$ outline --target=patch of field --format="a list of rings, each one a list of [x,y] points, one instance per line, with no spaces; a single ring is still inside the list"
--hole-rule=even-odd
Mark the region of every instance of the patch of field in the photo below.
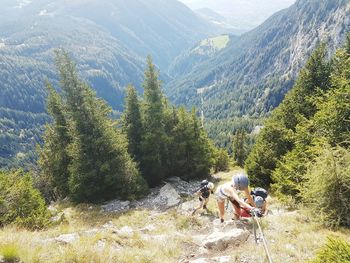
[[[201,41],[200,46],[210,46],[216,49],[216,50],[220,50],[226,47],[230,40],[230,37],[227,35],[223,35],[215,37],[206,39]]]

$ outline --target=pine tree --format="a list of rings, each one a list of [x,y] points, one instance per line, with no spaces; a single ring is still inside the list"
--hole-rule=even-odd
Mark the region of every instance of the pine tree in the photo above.
[[[279,107],[275,109],[270,118],[266,121],[265,126],[258,138],[256,143],[248,157],[246,163],[246,168],[249,175],[252,176],[252,182],[258,183],[265,187],[269,187],[272,182],[272,174],[278,164],[287,153],[295,148],[295,135],[298,124],[303,120],[312,118],[317,111],[315,100],[331,87],[331,64],[327,59],[327,55],[326,46],[322,44],[313,53],[300,73],[295,85],[291,91],[287,95]]]
[[[243,167],[247,156],[247,141],[248,139],[245,130],[237,130],[235,134],[233,140],[233,147],[232,145],[233,153],[233,157],[237,164],[241,167]]]
[[[346,53],[350,55],[350,31],[347,35],[346,39],[345,48]]]
[[[218,149],[215,154],[215,162],[214,166],[215,172],[216,173],[220,171],[228,171],[230,163],[230,157],[228,154],[226,149]]]
[[[309,163],[308,168],[303,185],[303,190],[301,193],[305,203],[312,209],[314,213],[326,226],[333,227],[337,227],[342,226],[346,227],[350,226],[350,219],[349,215],[350,211],[350,206],[349,202],[350,196],[350,151],[341,147],[332,147],[326,143],[313,146],[319,153],[317,158]]]
[[[69,195],[68,184],[69,173],[68,169],[71,159],[67,150],[71,140],[69,133],[69,125],[62,100],[60,96],[48,82],[47,84],[48,93],[47,106],[48,112],[53,119],[53,123],[46,125],[46,128],[43,140],[44,140],[44,144],[42,148],[39,148],[39,163],[41,170],[41,177],[45,178],[47,187],[52,188],[47,192],[51,192],[52,198],[61,198]]]
[[[124,198],[132,198],[136,196],[145,189],[136,167],[127,152],[127,145],[125,140],[118,131],[112,127],[112,122],[108,117],[111,111],[104,101],[98,99],[92,89],[78,79],[75,65],[70,59],[66,52],[56,53],[56,63],[60,76],[60,81],[67,107],[68,114],[72,124],[70,129],[71,131],[72,142],[69,148],[69,152],[71,159],[69,167],[70,176],[69,181],[69,186],[70,194],[75,201],[80,202],[84,201],[95,202],[117,197]]]
[[[135,160],[139,162],[142,156],[141,149],[141,142],[143,130],[139,100],[138,102],[137,91],[133,86],[129,85],[126,90],[125,106],[124,111],[122,118],[122,131],[126,134],[128,141],[128,151],[131,156]]]
[[[177,156],[178,146],[176,140],[175,142],[176,135],[176,131],[175,127],[178,125],[179,121],[178,115],[178,111],[175,106],[170,106],[167,100],[165,100],[165,105],[164,103],[165,108],[164,115],[165,131],[167,135],[167,142],[166,165],[167,177],[178,176],[179,176],[179,174],[177,170]]]
[[[8,224],[13,224],[33,230],[44,228],[49,224],[49,219],[50,215],[46,206],[45,201],[38,190],[34,188],[32,177],[27,173],[20,170],[7,172],[0,171],[0,225],[1,227]]]
[[[186,112],[185,108],[180,107],[177,113],[177,124],[175,125],[172,140],[173,157],[175,163],[174,167],[176,175],[185,179],[202,178],[208,176],[211,168],[214,162],[214,155],[213,157],[214,148],[206,136],[206,134],[200,128],[199,122],[194,108],[191,113]]]
[[[162,179],[166,177],[166,162],[167,144],[166,146],[167,136],[165,132],[164,113],[163,96],[155,67],[150,56],[147,57],[147,68],[145,72],[145,79],[143,85],[144,89],[143,112],[143,122],[144,132],[142,140],[142,151],[141,170],[144,177],[150,186],[154,186],[160,183]]]

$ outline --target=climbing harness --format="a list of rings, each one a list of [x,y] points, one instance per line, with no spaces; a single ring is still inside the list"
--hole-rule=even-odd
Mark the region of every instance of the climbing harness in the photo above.
[[[260,232],[261,238],[263,242],[264,247],[267,259],[269,263],[272,263],[271,255],[270,254],[267,245],[266,240],[265,238],[260,224],[258,214],[257,216],[256,212],[253,212],[252,218],[256,223]],[[255,240],[256,243],[257,241],[256,231],[256,227],[253,221],[253,229]]]

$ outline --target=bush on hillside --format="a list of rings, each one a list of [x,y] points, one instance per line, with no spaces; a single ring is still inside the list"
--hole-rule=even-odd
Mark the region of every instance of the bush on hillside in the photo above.
[[[20,259],[18,250],[19,250],[17,246],[13,244],[6,244],[0,248],[0,255],[2,255],[4,262],[9,263],[13,263],[20,262]]]
[[[318,147],[320,155],[309,165],[306,175],[306,181],[303,185],[303,190],[301,193],[305,203],[309,205],[315,215],[328,227],[350,226],[350,202],[350,151],[341,147],[332,147],[326,144]]]
[[[300,186],[304,179],[304,175],[306,171],[307,167],[308,158],[310,157],[309,153],[302,151],[298,148],[296,148],[286,154],[282,159],[282,161],[278,163],[276,168],[273,173],[273,182],[271,189],[276,197],[281,201],[288,204],[292,201],[297,203],[300,201],[300,197],[299,193],[301,189]]]
[[[309,263],[339,263],[350,262],[350,243],[346,242],[345,240],[333,237],[332,237],[330,238],[329,238],[327,243],[319,250],[315,259],[310,261]]]
[[[229,169],[230,163],[230,158],[226,150],[224,149],[218,149],[215,153],[215,159],[214,168],[215,172],[223,171],[227,171]]]
[[[0,171],[0,225],[3,226],[9,224],[13,224],[30,229],[39,229],[45,227],[48,223],[49,214],[43,198],[38,190],[34,189],[32,179],[30,175],[22,172],[23,171],[15,171],[6,173]]]

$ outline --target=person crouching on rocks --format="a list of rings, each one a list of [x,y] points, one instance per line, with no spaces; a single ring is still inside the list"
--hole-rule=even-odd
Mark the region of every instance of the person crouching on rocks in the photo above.
[[[267,200],[262,197],[253,195],[253,199],[257,208],[259,209],[259,212],[255,214],[259,217],[261,217],[266,216],[268,211],[267,206]],[[240,216],[243,217],[247,218],[252,216],[252,214],[244,208],[241,208]],[[244,201],[247,202],[249,201],[245,198]]]
[[[255,204],[249,190],[249,182],[248,178],[244,173],[240,173],[233,176],[232,181],[224,184],[218,187],[216,193],[215,193],[218,205],[219,210],[219,214],[221,223],[225,222],[224,221],[225,207],[225,201],[228,200],[232,203],[234,210],[234,216],[233,220],[240,219],[241,211],[241,207],[249,211],[254,211],[255,207]],[[247,202],[244,202],[238,195],[238,191],[242,191],[247,199]]]
[[[200,204],[192,213],[192,215],[196,215],[194,214],[200,209],[204,209],[208,212],[207,208],[207,204],[209,200],[210,194],[213,194],[214,185],[213,183],[206,180],[204,180],[201,182],[201,186],[200,189],[195,193],[200,196],[199,197]]]

